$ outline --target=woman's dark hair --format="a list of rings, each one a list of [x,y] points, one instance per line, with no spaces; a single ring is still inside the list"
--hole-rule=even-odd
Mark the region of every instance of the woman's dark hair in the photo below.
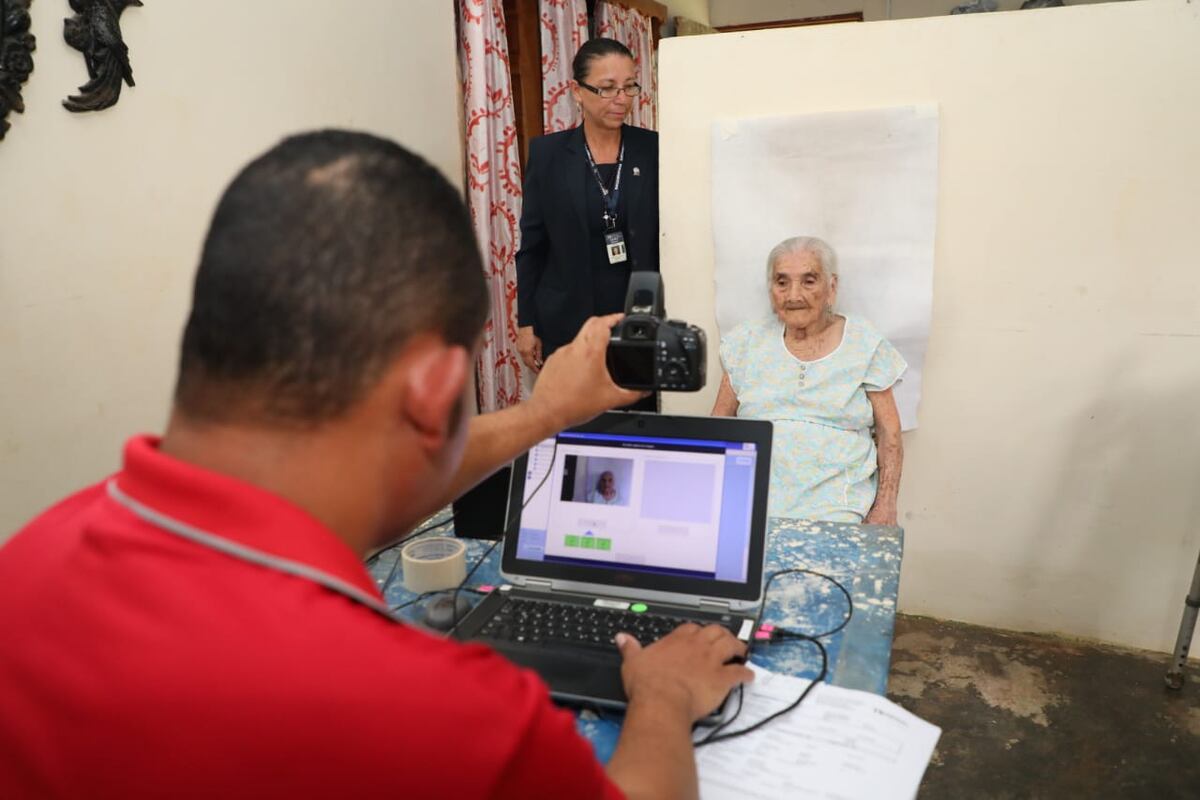
[[[577,52],[572,62],[573,77],[576,82],[584,82],[587,77],[591,62],[595,60],[610,55],[617,54],[633,59],[632,53],[626,46],[615,40],[606,38],[594,38],[583,44]]]
[[[282,422],[315,423],[338,416],[352,406],[380,376],[390,358],[413,336],[431,331],[450,343],[471,347],[487,315],[487,291],[471,219],[456,189],[429,163],[392,142],[355,131],[319,131],[289,138],[246,167],[228,187],[215,212],[195,279],[192,308],[183,339],[175,402],[189,416],[214,421],[250,417]]]

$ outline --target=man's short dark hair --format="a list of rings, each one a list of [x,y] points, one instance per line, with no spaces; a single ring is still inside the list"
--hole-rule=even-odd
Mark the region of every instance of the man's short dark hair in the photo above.
[[[215,211],[195,280],[192,308],[183,338],[176,404],[188,416],[215,421],[248,418],[285,423],[312,424],[338,416],[358,401],[406,341],[416,334],[432,331],[449,343],[471,347],[482,328],[487,309],[487,294],[479,252],[470,219],[459,194],[433,166],[394,143],[368,134],[330,130],[290,137],[247,166],[228,187]]]

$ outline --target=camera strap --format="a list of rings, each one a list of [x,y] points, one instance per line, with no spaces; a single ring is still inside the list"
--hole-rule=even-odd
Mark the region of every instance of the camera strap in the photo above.
[[[585,138],[585,152],[589,167],[601,193],[605,209],[603,216],[606,232],[612,232],[616,230],[617,210],[625,148],[623,141],[619,151],[614,181],[612,189],[608,188],[601,176]]]

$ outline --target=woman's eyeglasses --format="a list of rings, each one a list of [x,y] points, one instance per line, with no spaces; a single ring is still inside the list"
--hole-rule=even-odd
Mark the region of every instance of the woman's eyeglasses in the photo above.
[[[612,87],[596,87],[577,80],[578,85],[605,99],[612,99],[622,92],[630,97],[634,97],[640,94],[641,88],[639,84],[635,83],[622,87],[610,86]]]

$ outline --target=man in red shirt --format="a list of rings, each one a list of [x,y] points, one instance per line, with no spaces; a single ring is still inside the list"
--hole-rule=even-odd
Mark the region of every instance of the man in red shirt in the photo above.
[[[613,317],[590,320],[575,341],[548,359],[532,397],[521,405],[466,420],[464,389],[488,308],[471,222],[457,194],[431,166],[394,144],[363,134],[328,131],[289,139],[248,166],[228,188],[215,213],[195,281],[172,412],[165,436],[130,439],[118,474],[44,511],[0,550],[0,797],[548,797],[688,797],[697,793],[689,727],[750,672],[728,662],[745,649],[724,629],[687,625],[644,650],[632,637],[619,637],[629,708],[616,753],[602,769],[567,713],[552,706],[542,682],[481,646],[451,643],[394,621],[361,559],[545,436],[639,396],[614,386],[603,361]]]

